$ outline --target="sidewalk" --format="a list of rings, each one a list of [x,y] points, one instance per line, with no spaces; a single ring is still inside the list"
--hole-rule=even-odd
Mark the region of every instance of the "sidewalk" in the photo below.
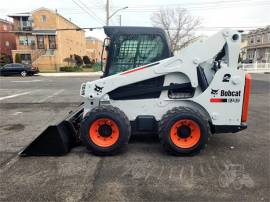
[[[50,77],[82,77],[86,76],[84,77],[96,76],[100,76],[104,73],[100,71],[98,72],[63,72],[47,73],[38,73],[37,75],[41,76]]]

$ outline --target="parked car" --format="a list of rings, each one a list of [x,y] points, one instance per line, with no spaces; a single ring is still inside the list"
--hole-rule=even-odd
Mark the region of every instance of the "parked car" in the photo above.
[[[31,76],[38,73],[39,72],[38,68],[34,67],[30,65],[15,63],[10,63],[12,64],[7,64],[0,68],[0,74],[1,76],[16,75],[22,75],[20,76],[24,77],[28,75]]]

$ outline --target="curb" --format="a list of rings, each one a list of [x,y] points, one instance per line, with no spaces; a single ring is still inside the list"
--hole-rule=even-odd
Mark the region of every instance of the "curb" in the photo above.
[[[36,75],[47,77],[82,77],[86,76],[84,77],[95,76],[100,76],[104,73],[100,71],[98,72],[67,72],[51,73],[39,73]]]

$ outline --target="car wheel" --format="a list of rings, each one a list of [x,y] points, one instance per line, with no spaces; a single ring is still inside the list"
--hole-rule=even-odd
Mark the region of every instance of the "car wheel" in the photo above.
[[[21,74],[22,78],[23,77],[27,76],[27,72],[26,71],[22,71]]]

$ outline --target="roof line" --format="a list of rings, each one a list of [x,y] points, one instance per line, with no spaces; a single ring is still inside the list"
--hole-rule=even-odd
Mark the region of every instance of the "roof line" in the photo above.
[[[12,22],[4,19],[0,18],[0,21],[5,23],[12,24],[14,24]]]
[[[80,29],[81,29],[81,27],[69,20],[60,14],[56,11],[49,9],[45,7],[41,7],[39,8],[34,10],[30,13],[36,12],[40,10],[46,10],[55,14],[62,18],[66,21],[72,24],[76,27]],[[82,31],[84,31],[83,29]]]
[[[20,15],[18,14],[28,14],[26,13],[33,14],[33,13],[41,10],[45,10],[54,14],[55,14],[63,19],[68,22],[75,26],[77,28],[82,30],[83,31],[84,31],[81,27],[69,20],[60,14],[56,11],[43,7],[39,7],[41,8],[38,8],[30,12],[18,13],[13,14],[14,15],[16,14]],[[7,15],[9,16],[12,16],[12,13],[11,15]]]

